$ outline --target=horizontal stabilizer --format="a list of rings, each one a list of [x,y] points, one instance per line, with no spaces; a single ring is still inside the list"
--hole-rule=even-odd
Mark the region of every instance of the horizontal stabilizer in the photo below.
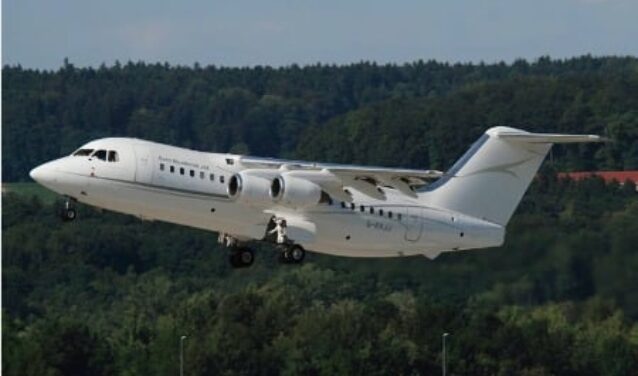
[[[607,139],[594,135],[581,135],[542,133],[533,133],[518,129],[500,126],[488,129],[449,170],[442,178],[418,191],[419,197],[424,204],[454,211],[505,226],[509,220],[553,144],[562,143],[603,142]]]
[[[501,139],[531,143],[576,143],[599,142],[609,141],[606,138],[595,135],[560,134],[532,133],[520,131],[495,130],[494,135]]]

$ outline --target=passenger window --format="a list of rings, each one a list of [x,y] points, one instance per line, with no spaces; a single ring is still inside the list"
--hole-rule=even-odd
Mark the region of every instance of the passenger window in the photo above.
[[[204,179],[205,175],[206,174],[202,171],[200,171],[200,179]]]
[[[400,222],[402,218],[402,214],[401,213],[397,213],[397,218]]]
[[[220,183],[222,183],[223,184],[225,180],[225,177],[224,176],[220,176]]]
[[[170,168],[170,172],[173,173],[174,173],[175,169],[175,167],[171,165]]]
[[[393,218],[393,214],[392,211],[389,211],[388,213],[388,217],[391,218]]]
[[[106,161],[107,154],[106,150],[98,150],[91,156],[97,158],[103,161]]]
[[[184,175],[185,173],[185,169],[184,168],[180,168],[180,175]]]
[[[214,174],[211,173],[209,176],[209,180],[212,181],[214,181]]]
[[[363,212],[365,211],[365,206],[363,205],[360,206],[360,211]]]
[[[372,207],[370,207],[369,212],[370,214],[374,214],[374,208]]]
[[[341,205],[341,207],[344,208],[346,207],[345,201],[344,203],[342,200]]]
[[[355,210],[355,204],[353,203],[350,204],[350,209],[353,210]]]
[[[382,216],[383,216],[384,212],[383,213],[383,209],[380,209],[379,211],[379,215]]]
[[[164,171],[165,167],[164,163],[160,163],[160,171]]]
[[[115,151],[109,151],[108,154],[108,161],[111,162],[118,162],[119,160],[118,153]]]
[[[190,176],[193,177],[195,176],[195,171],[194,170],[190,170]]]

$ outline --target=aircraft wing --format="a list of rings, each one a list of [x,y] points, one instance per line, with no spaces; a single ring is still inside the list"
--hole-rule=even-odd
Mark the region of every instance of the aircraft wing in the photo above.
[[[339,199],[346,201],[351,201],[348,194],[343,192],[343,186],[351,187],[369,196],[379,199],[385,199],[385,194],[378,188],[385,187],[391,187],[411,197],[417,197],[414,188],[426,185],[432,180],[442,176],[444,172],[432,170],[398,169],[394,168],[336,164],[252,157],[242,156],[238,161],[247,168],[257,168],[278,169],[314,182],[322,187],[326,192]]]

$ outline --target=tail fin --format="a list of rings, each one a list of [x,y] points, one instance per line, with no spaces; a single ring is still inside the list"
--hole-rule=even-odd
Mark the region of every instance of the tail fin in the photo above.
[[[427,187],[419,195],[420,200],[432,206],[452,210],[503,225],[508,222],[553,143],[590,142],[604,141],[599,136],[587,135],[537,134],[506,127],[495,127],[486,131],[443,177]]]

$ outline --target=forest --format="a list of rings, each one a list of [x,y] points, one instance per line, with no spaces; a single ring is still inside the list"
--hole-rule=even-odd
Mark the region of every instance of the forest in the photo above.
[[[138,375],[179,373],[180,337],[184,335],[185,374],[209,375],[298,374],[432,375],[441,372],[441,335],[446,332],[449,375],[638,375],[638,195],[632,182],[605,183],[597,177],[578,182],[556,178],[556,171],[638,169],[638,58],[585,56],[566,60],[541,59],[504,64],[449,64],[432,61],[398,65],[380,65],[365,62],[344,66],[307,66],[232,68],[210,66],[176,67],[165,64],[126,63],[96,68],[77,68],[67,61],[57,71],[37,71],[15,66],[3,66],[2,178],[2,373],[8,375]],[[493,125],[508,125],[530,130],[604,134],[612,143],[555,148],[512,219],[504,247],[444,254],[432,261],[422,257],[374,260],[358,260],[310,254],[302,265],[279,265],[274,249],[257,243],[257,262],[249,269],[231,269],[225,250],[216,243],[217,234],[81,207],[78,221],[63,224],[55,214],[60,200],[29,183],[28,171],[38,163],[67,154],[93,138],[118,135],[137,137],[204,150],[327,161],[446,170],[481,132]]]

